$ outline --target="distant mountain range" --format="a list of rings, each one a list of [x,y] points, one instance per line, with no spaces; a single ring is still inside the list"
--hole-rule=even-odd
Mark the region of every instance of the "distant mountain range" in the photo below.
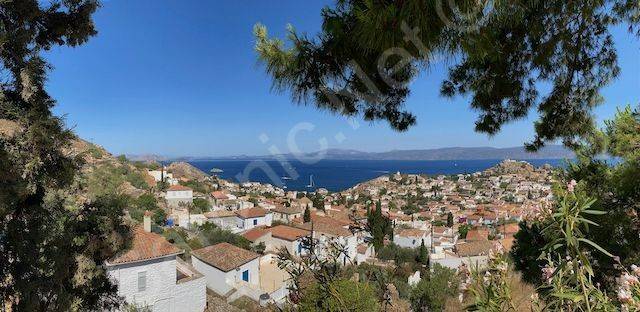
[[[329,149],[319,152],[311,153],[307,153],[300,155],[288,154],[257,156],[250,156],[246,155],[223,157],[182,157],[173,160],[190,161],[223,160],[252,160],[261,159],[266,160],[280,158],[292,159],[304,157],[314,157],[319,156],[319,153],[324,153],[322,159],[335,160],[475,160],[498,159],[562,159],[566,158],[570,159],[575,157],[574,153],[570,150],[560,145],[549,145],[534,153],[527,152],[523,147],[495,148],[489,147],[458,147],[431,149],[409,150],[395,150],[384,152],[367,152],[345,149]]]

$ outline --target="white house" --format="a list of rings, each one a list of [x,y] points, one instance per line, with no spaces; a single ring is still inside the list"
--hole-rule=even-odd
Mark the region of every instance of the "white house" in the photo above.
[[[153,177],[156,182],[159,182],[163,180],[170,185],[177,185],[179,181],[175,178],[174,178],[172,173],[168,173],[165,169],[164,171],[158,170],[150,170],[149,169],[148,174]]]
[[[147,307],[152,311],[188,311],[199,312],[204,311],[206,304],[206,282],[204,276],[192,267],[176,256],[184,253],[161,236],[147,231],[141,228],[135,228],[134,233],[132,248],[121,255],[105,263],[107,274],[118,286],[118,295],[124,297],[127,303],[140,307]]]
[[[298,218],[302,218],[305,209],[298,207],[286,207],[282,205],[276,205],[271,211],[273,215],[273,220],[281,221],[286,222],[290,222]]]
[[[173,207],[177,207],[181,204],[191,204],[193,201],[193,190],[188,187],[180,185],[173,185],[167,189],[165,197],[169,206]]]
[[[365,243],[364,243],[357,245],[357,249],[356,264],[360,264],[364,262],[368,259],[373,257],[374,255],[373,246]]]
[[[254,233],[245,233],[249,235],[253,234],[254,237],[250,237],[244,236],[255,243],[263,242],[266,247],[265,251],[272,252],[276,252],[284,247],[293,255],[301,255],[306,253],[306,251],[303,247],[303,238],[310,235],[310,231],[285,225],[279,225],[271,228],[261,229],[260,232],[254,231]]]
[[[417,248],[421,246],[423,241],[425,245],[428,249],[431,245],[431,236],[429,232],[425,230],[417,229],[403,229],[394,234],[394,243],[400,247],[411,248]]]
[[[230,231],[236,233],[237,233],[243,230],[241,219],[239,219],[234,211],[224,210],[219,210],[203,213],[209,222],[213,223],[219,227]]]
[[[235,211],[236,216],[239,218],[239,226],[244,230],[248,230],[253,228],[257,226],[271,226],[272,220],[272,214],[271,212],[259,207],[252,207],[254,208],[243,209]]]
[[[259,272],[260,255],[227,243],[221,243],[192,251],[192,265],[205,276],[207,287],[222,296],[228,296],[230,292],[242,287],[259,288],[260,279]]]
[[[430,255],[430,263],[433,264],[437,263],[441,265],[452,269],[456,269],[464,264],[468,267],[477,267],[481,269],[487,266],[489,251],[495,247],[494,242],[488,241],[479,241],[465,242],[456,244],[454,252],[446,250],[437,246],[435,252]]]
[[[299,227],[306,230],[312,231],[312,238],[317,241],[318,255],[322,257],[327,255],[327,249],[330,245],[331,241],[345,247],[345,253],[340,255],[338,261],[345,265],[357,261],[357,246],[358,242],[357,238],[349,229],[349,225],[348,224],[329,217],[316,216],[312,216],[312,222],[308,222],[300,225]]]

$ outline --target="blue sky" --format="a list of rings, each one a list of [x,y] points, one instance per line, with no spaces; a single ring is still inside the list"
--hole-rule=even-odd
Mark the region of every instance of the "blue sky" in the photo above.
[[[474,132],[473,127],[476,115],[463,98],[447,99],[440,97],[438,89],[446,73],[444,64],[436,66],[412,83],[412,94],[405,105],[418,116],[418,124],[405,133],[392,131],[385,122],[372,123],[360,121],[355,129],[345,118],[309,107],[292,104],[288,95],[271,92],[271,81],[262,68],[257,64],[252,29],[256,21],[265,24],[272,35],[283,36],[287,22],[300,31],[315,34],[321,25],[320,8],[333,2],[299,1],[238,1],[106,0],[95,18],[99,34],[83,46],[76,48],[56,48],[46,55],[54,67],[48,83],[49,90],[59,103],[55,110],[56,114],[65,116],[68,125],[82,137],[103,146],[115,154],[157,154],[171,156],[195,156],[258,155],[269,154],[274,147],[283,152],[289,150],[288,136],[297,125],[313,125],[313,131],[299,131],[294,142],[301,151],[314,151],[321,148],[320,140],[324,138],[329,147],[375,151],[463,146],[490,146],[499,147],[518,146],[532,138],[534,116],[505,126],[502,132],[492,137]],[[604,90],[605,103],[594,111],[599,120],[610,118],[618,106],[640,103],[640,42],[621,28],[614,30],[622,73],[618,79]]]

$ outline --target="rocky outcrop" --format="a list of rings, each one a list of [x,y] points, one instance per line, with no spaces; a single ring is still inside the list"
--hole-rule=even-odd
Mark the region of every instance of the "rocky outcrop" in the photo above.
[[[174,162],[167,167],[167,171],[172,173],[175,178],[185,178],[191,180],[204,180],[207,176],[205,173],[188,163],[184,162]]]

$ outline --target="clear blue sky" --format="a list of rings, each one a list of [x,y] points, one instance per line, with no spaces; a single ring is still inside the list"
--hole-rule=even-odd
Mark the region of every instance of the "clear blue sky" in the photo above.
[[[87,44],[78,48],[56,48],[47,55],[54,67],[48,83],[49,90],[59,103],[55,110],[57,114],[66,116],[67,123],[82,137],[103,146],[113,153],[145,154],[150,153],[171,156],[218,156],[243,154],[256,155],[268,154],[273,145],[283,152],[288,150],[287,135],[296,124],[307,122],[315,125],[315,131],[301,131],[296,141],[301,150],[314,151],[320,148],[319,139],[326,137],[329,147],[376,151],[463,146],[518,146],[532,137],[532,122],[535,116],[506,126],[500,134],[491,137],[473,132],[475,114],[461,98],[451,100],[439,97],[438,88],[446,73],[444,65],[436,66],[413,83],[407,107],[418,116],[418,124],[405,133],[392,132],[385,122],[370,123],[361,121],[356,130],[342,117],[308,107],[294,105],[287,94],[276,94],[270,91],[271,82],[257,62],[253,46],[252,27],[258,21],[268,26],[270,33],[281,37],[288,22],[299,30],[314,34],[321,27],[320,8],[333,2],[299,1],[242,1],[106,0],[95,18],[99,34]],[[640,43],[622,28],[614,30],[623,74],[603,92],[607,102],[595,111],[599,120],[611,118],[617,106],[640,103]],[[270,139],[266,144],[259,139],[263,133]]]

